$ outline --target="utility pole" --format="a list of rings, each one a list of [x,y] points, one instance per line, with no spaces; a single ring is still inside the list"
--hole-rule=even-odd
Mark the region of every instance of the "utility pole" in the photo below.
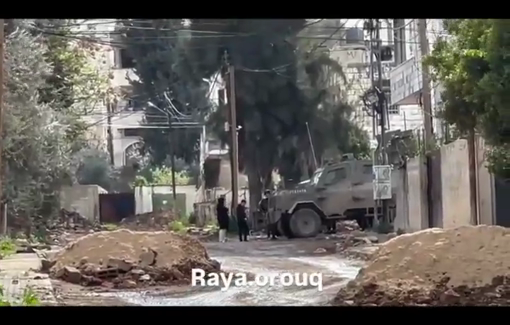
[[[383,82],[382,59],[382,42],[380,34],[380,20],[376,18],[375,25],[375,32],[376,36],[377,48],[376,52],[377,58],[378,81],[377,83],[380,94],[378,102],[380,115],[380,128],[381,136],[380,134],[381,144],[380,150],[382,162],[381,160],[382,165],[388,165],[388,159],[386,151],[386,139],[385,135],[386,131],[387,102],[387,99],[385,95]],[[388,200],[382,200],[382,206],[383,222],[387,224],[390,222],[389,217],[389,207]]]
[[[388,47],[383,47],[380,32],[381,24],[379,19],[369,19],[365,24],[365,29],[368,29],[370,33],[370,64],[372,87],[369,91],[371,96],[370,107],[373,111],[373,131],[375,136],[377,120],[379,122],[380,130],[380,134],[378,146],[378,150],[374,155],[373,159],[374,185],[374,226],[378,225],[378,207],[382,206],[383,223],[390,224],[390,212],[388,199],[391,199],[391,170],[389,165],[386,147],[386,120],[388,105],[388,97],[385,91],[384,84],[382,64],[383,60],[387,61],[391,55],[388,51]],[[374,75],[375,65],[377,68],[377,80]],[[376,60],[374,65],[374,56]]]
[[[175,139],[171,114],[168,112],[169,134],[170,143],[171,167],[172,190],[173,198],[173,212],[175,217],[177,217],[177,195],[176,191],[175,170]]]
[[[231,162],[232,176],[232,215],[235,216],[236,208],[238,204],[238,174],[239,170],[238,163],[238,142],[237,127],[236,104],[235,81],[235,68],[228,60],[228,54],[229,53],[225,52],[225,62],[228,68],[226,81],[227,81],[228,106],[230,115],[231,151],[232,158]]]
[[[423,115],[425,138],[425,146],[426,150],[430,149],[432,144],[433,139],[432,114],[431,92],[430,83],[430,75],[428,65],[422,64],[422,102]],[[429,54],[429,45],[427,35],[427,28],[426,19],[418,19],[417,23],[418,25],[419,40],[421,51],[421,57],[422,59]]]
[[[175,216],[177,216],[177,198],[175,176],[175,141],[173,132],[174,126],[172,119],[172,114],[170,108],[162,109],[150,102],[148,103],[151,107],[155,108],[167,116],[169,139],[169,153],[171,161],[171,168],[172,188],[172,192],[173,200],[172,209]],[[172,104],[169,99],[169,106],[173,105]]]
[[[382,164],[385,165],[387,164],[386,158],[385,145],[386,119],[386,98],[379,97],[378,103],[380,115],[380,122],[379,120],[380,127],[381,149],[381,154]],[[376,44],[377,72],[378,70],[377,87],[379,92],[383,92],[383,83],[382,60],[381,50],[382,46],[382,42],[380,38],[380,23],[379,19],[376,19],[375,24]]]
[[[107,147],[109,154],[110,161],[111,165],[114,165],[114,157],[113,138],[112,125],[113,105],[109,95],[108,94],[106,106],[107,110]]]
[[[3,150],[3,139],[4,141],[3,132],[3,118],[4,80],[4,73],[3,75],[4,67],[4,38],[5,40],[4,30],[5,24],[4,19],[0,19],[0,138],[0,197],[1,207],[0,211],[3,211],[0,215],[2,220],[1,227],[1,234],[6,236],[7,232],[7,220],[6,205],[4,201],[3,188],[3,180],[4,173],[3,162],[2,158]]]
[[[374,46],[374,23],[373,19],[369,19],[368,28],[369,26],[370,46],[369,50],[370,52],[370,75],[371,85],[373,89],[375,85],[374,62],[374,53],[375,55]],[[372,113],[372,124],[373,140],[377,139],[377,119],[378,115],[374,110]],[[378,201],[374,199],[373,215],[374,213],[373,222],[373,226],[376,227],[378,226]],[[377,151],[374,151],[372,159],[373,163],[373,166],[378,165]]]

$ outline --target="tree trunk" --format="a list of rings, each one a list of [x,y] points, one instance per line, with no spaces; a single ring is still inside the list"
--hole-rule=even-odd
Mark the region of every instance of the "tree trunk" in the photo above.
[[[263,189],[264,191],[268,189],[272,188],[272,182],[273,184],[272,175],[273,171],[271,170],[267,172],[266,171],[265,176],[263,182]]]
[[[467,140],[468,144],[469,173],[470,194],[471,210],[471,222],[474,226],[479,224],[478,211],[478,202],[477,197],[478,199],[477,191],[478,193],[477,174],[476,164],[477,165],[476,159],[475,130],[473,129],[469,131]]]

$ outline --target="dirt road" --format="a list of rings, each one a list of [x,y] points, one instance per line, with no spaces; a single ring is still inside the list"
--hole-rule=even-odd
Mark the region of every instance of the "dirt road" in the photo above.
[[[258,275],[265,275],[269,276],[288,272],[295,273],[310,273],[320,272],[322,276],[323,291],[319,292],[317,288],[312,286],[284,286],[277,279],[274,285],[258,286],[253,284],[248,286],[233,286],[222,292],[220,288],[190,287],[173,288],[147,292],[126,292],[104,293],[99,295],[118,299],[127,304],[133,304],[147,306],[204,306],[267,305],[290,306],[327,304],[345,283],[355,277],[362,266],[361,262],[349,261],[334,253],[335,249],[335,240],[321,238],[306,240],[288,240],[282,239],[277,241],[257,240],[246,242],[240,242],[233,240],[224,244],[210,242],[205,244],[211,257],[219,261],[222,265],[223,270],[233,272],[244,272],[252,275],[251,279]],[[318,248],[321,252],[316,252]]]

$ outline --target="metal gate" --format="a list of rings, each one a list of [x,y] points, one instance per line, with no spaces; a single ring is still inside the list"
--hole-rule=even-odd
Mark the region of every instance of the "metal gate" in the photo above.
[[[496,225],[506,227],[510,227],[510,202],[509,197],[510,199],[510,180],[505,180],[499,179],[495,176],[495,199],[496,221]]]
[[[123,219],[135,215],[135,202],[134,193],[110,193],[106,194],[99,194],[100,216],[100,221],[103,223],[118,223]]]

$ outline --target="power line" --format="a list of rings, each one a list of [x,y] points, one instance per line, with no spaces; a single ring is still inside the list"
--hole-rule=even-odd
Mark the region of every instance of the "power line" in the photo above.
[[[76,39],[84,40],[92,42],[101,43],[107,45],[113,45],[116,43],[111,41],[107,42],[100,40],[90,38],[86,38],[78,36],[66,35],[55,33],[50,32],[39,29],[40,32],[52,35]],[[334,27],[335,31],[328,37],[318,37],[296,36],[296,38],[300,39],[313,39],[322,40],[324,41],[318,45],[320,46],[325,42],[329,40],[348,40],[344,38],[333,38],[333,36],[345,26],[345,22],[341,27]],[[240,70],[251,72],[274,72],[282,76],[287,77],[281,74],[280,74],[278,70],[290,65],[290,64],[282,66],[271,69],[252,69],[241,67]],[[209,32],[207,31],[196,31],[192,29],[180,29],[176,30],[160,28],[143,28],[146,30],[162,31],[166,30],[175,32],[178,31],[201,32]],[[223,44],[217,44],[215,45],[211,45],[200,47],[195,47],[195,49],[205,49],[211,47],[219,47]],[[124,28],[128,28],[137,29],[137,26],[127,26]],[[101,22],[96,25],[103,24],[112,24],[109,22]],[[405,41],[410,44],[418,44],[418,42]],[[137,44],[149,44],[149,42],[140,42]],[[334,49],[330,52],[342,51],[343,50]],[[219,35],[216,37],[229,36],[233,36],[231,35]],[[209,97],[213,87],[211,87],[208,97]],[[315,24],[321,21],[321,20],[312,23],[310,24]],[[179,38],[179,36],[175,37],[170,38],[172,39]],[[117,42],[119,44],[124,44],[124,42]],[[412,22],[408,22],[406,26],[410,24]],[[162,38],[166,37],[159,37],[158,41]],[[329,26],[325,26],[325,28],[330,28]],[[314,27],[307,27],[310,28],[316,28]],[[349,75],[349,72],[345,73]],[[118,45],[121,47],[123,45]],[[187,48],[183,50],[187,50]]]
[[[161,39],[178,39],[182,37],[178,35],[172,36],[160,36],[130,37],[131,40],[143,40],[143,42],[118,41],[95,39],[93,37],[85,36],[81,36],[77,33],[58,33],[54,31],[45,30],[34,26],[28,26],[26,27],[31,28],[44,34],[74,39],[78,39],[84,41],[94,42],[99,44],[108,45],[115,47],[124,47],[126,43],[129,44],[144,44],[159,43]],[[309,39],[322,40],[322,41],[317,48],[329,40],[336,41],[347,41],[347,38],[334,38],[333,36],[343,28],[346,23],[341,25],[343,26],[336,27],[334,32],[329,37],[311,36],[292,36],[296,39]],[[234,35],[230,34],[211,35],[192,35],[193,38],[202,38],[243,37],[256,36],[256,33]],[[90,31],[90,35],[101,33],[112,35],[122,32],[116,31],[108,31],[102,32]],[[168,31],[178,32],[179,31],[184,31],[194,33],[194,29],[168,29]],[[144,30],[161,31],[165,31],[165,29],[151,28],[147,28]],[[409,44],[419,44],[419,41],[404,41]],[[128,27],[123,27],[126,29],[137,29],[136,25]],[[224,44],[216,44],[210,46],[219,47],[224,46]],[[197,49],[204,48],[202,47],[197,47]],[[217,31],[209,31],[214,33]],[[207,31],[199,31],[202,32],[209,32]]]

